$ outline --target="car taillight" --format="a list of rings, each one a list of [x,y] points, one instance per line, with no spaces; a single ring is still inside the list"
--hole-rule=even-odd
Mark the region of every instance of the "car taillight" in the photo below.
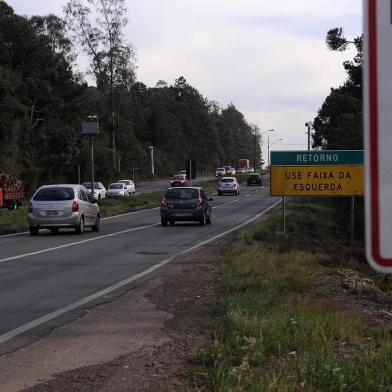
[[[166,198],[165,196],[162,200],[161,204],[163,207],[167,207],[167,203]]]
[[[28,209],[28,213],[33,213],[33,207],[31,202],[29,202]]]
[[[74,202],[73,200],[72,207],[72,212],[78,212],[80,207],[79,202],[75,200]]]
[[[199,196],[196,203],[198,206],[202,205],[202,198]]]

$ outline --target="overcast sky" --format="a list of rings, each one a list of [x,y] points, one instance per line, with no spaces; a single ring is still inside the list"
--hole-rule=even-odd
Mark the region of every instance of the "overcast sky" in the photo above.
[[[343,27],[347,35],[352,38],[362,33],[362,1],[358,0],[126,0],[129,23],[125,31],[126,39],[134,45],[137,52],[138,80],[153,87],[160,78],[171,84],[181,75],[202,94],[210,100],[215,100],[223,107],[232,102],[242,112],[249,123],[257,124],[261,131],[275,129],[270,134],[270,149],[306,149],[305,122],[313,120],[331,87],[337,87],[344,82],[346,75],[342,66],[343,61],[352,59],[354,52],[337,53],[328,50],[325,43],[325,35],[330,28]],[[30,16],[53,13],[61,16],[66,0],[6,0],[18,14]],[[264,142],[266,155],[267,133],[264,133]]]

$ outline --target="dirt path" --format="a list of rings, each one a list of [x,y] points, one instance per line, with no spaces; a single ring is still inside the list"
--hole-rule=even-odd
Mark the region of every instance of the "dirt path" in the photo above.
[[[162,269],[159,274],[114,301],[94,307],[84,316],[55,330],[47,336],[29,346],[12,353],[0,357],[0,390],[10,392],[23,390],[31,392],[55,391],[59,392],[96,391],[164,391],[183,390],[184,385],[183,369],[189,358],[205,343],[209,333],[209,323],[214,317],[217,302],[215,263],[218,254],[222,251],[225,240],[220,240],[188,255],[182,257]]]

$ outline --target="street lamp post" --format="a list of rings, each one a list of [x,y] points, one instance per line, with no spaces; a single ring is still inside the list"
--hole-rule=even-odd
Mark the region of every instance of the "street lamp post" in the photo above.
[[[149,147],[149,148],[151,156],[151,168],[152,180],[154,180],[155,173],[154,162],[154,148],[151,144]]]
[[[312,122],[306,122],[305,125],[307,127],[308,143],[308,151],[310,151],[310,140],[311,130]]]
[[[138,170],[140,169],[136,167],[131,169],[132,173],[132,179],[135,184],[135,177],[136,179],[135,172],[137,170]]]
[[[256,153],[257,137],[257,128],[255,124],[254,126],[254,138],[255,136],[254,143],[254,160],[253,158],[254,171],[256,171]]]
[[[270,160],[270,146],[271,146],[278,141],[282,141],[283,139],[284,138],[279,138],[275,140],[271,143],[269,141],[269,135],[268,138],[268,166],[269,168]]]
[[[268,134],[267,143],[267,167],[269,167],[269,159],[270,161],[269,154],[269,149],[270,145],[269,140],[269,136]],[[271,132],[275,132],[275,130],[273,129],[269,129],[271,130],[267,130],[262,133],[262,136],[264,133]]]

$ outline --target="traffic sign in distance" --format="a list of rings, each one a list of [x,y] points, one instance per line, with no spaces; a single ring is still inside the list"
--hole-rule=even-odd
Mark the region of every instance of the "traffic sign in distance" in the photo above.
[[[276,196],[363,196],[364,190],[363,151],[352,150],[348,151],[333,151],[281,151],[271,152],[271,195]]]

